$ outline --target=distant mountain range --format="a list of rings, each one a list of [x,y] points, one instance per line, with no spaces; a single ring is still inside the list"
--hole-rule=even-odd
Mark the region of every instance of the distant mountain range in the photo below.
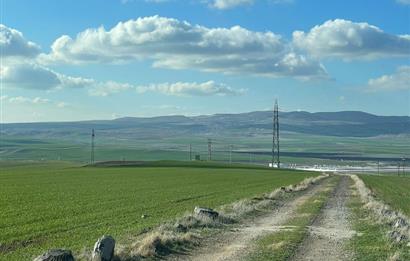
[[[240,133],[244,135],[255,134],[270,134],[272,127],[272,111],[255,111],[255,112],[232,114],[219,114],[203,116],[165,116],[145,118],[133,117],[128,117],[111,120],[105,120],[70,122],[24,123],[1,124],[1,130],[3,134],[35,137],[62,136],[66,138],[75,135],[89,135],[91,127],[106,135],[124,134],[150,138],[160,137],[166,135],[232,135]],[[311,113],[303,111],[296,111],[292,112],[280,112],[280,131],[306,134],[345,137],[370,137],[382,135],[391,135],[410,134],[410,116],[380,116],[358,111],[324,112]]]

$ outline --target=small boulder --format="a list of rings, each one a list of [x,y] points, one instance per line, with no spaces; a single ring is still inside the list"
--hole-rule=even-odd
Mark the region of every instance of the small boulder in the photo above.
[[[102,237],[95,243],[92,255],[92,260],[95,261],[110,261],[112,260],[114,255],[115,241],[111,236],[105,236],[105,235]]]
[[[405,235],[403,235],[396,231],[393,231],[389,233],[390,238],[394,241],[398,243],[400,243],[406,240],[407,239]]]
[[[208,217],[214,219],[218,217],[219,215],[219,213],[218,212],[213,210],[214,209],[199,207],[195,207],[194,212],[197,215],[207,216]]]
[[[187,232],[188,228],[185,226],[179,223],[177,223],[174,225],[174,229],[178,232],[184,233]]]
[[[405,227],[406,225],[406,221],[402,218],[398,218],[395,222],[394,227],[397,228]]]
[[[75,260],[70,250],[58,249],[53,249],[48,251],[34,259],[34,261],[73,261]]]

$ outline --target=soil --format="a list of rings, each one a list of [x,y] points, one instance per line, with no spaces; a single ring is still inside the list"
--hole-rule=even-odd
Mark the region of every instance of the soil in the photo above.
[[[166,259],[171,260],[211,260],[215,261],[220,260],[240,260],[247,256],[252,251],[255,246],[254,243],[257,238],[281,229],[287,229],[283,226],[287,220],[295,214],[297,208],[312,197],[314,195],[325,188],[327,181],[323,181],[316,185],[315,185],[302,192],[299,192],[296,196],[289,200],[280,204],[276,209],[264,215],[257,217],[250,221],[232,230],[223,232],[212,238],[206,239],[204,243],[203,241],[200,247],[185,255],[171,256]]]
[[[352,256],[351,252],[345,249],[345,244],[355,233],[351,228],[349,221],[349,209],[347,206],[347,201],[350,193],[349,186],[350,177],[346,176],[342,176],[340,181],[331,195],[321,212],[309,228],[309,233],[299,248],[292,260],[329,260],[352,260]]]

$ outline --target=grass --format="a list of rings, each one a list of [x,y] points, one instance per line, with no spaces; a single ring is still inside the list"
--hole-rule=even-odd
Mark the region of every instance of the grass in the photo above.
[[[99,133],[97,128],[96,147],[96,160],[122,160],[157,160],[161,159],[172,160],[187,160],[189,156],[188,145],[192,144],[193,155],[199,154],[203,160],[207,158],[207,140],[202,136],[190,136],[172,135],[159,138],[153,134],[138,136],[125,136],[121,134],[109,132]],[[37,133],[30,136],[21,136],[21,134],[3,133],[1,138],[0,151],[0,160],[62,160],[82,162],[89,162],[90,146],[90,140],[89,133],[79,133],[67,131],[64,135],[55,135],[55,133]],[[281,145],[289,152],[312,152],[349,153],[364,156],[374,156],[401,157],[405,151],[410,150],[407,140],[408,136],[391,136],[372,138],[334,137],[328,136],[308,135],[299,133],[281,132]],[[237,133],[222,134],[211,137],[213,141],[213,155],[215,160],[222,161],[229,161],[229,144],[234,144],[234,151],[253,151],[270,151],[271,136],[266,134],[243,135],[242,130],[238,130]],[[269,162],[270,155],[242,155],[238,153],[232,153],[233,161],[247,162],[252,161],[262,161]],[[284,162],[322,164],[322,163],[337,164],[339,161],[322,159],[292,157],[288,159],[283,158]]]
[[[91,247],[97,238],[104,234],[109,234],[120,240],[141,232],[149,228],[193,210],[196,205],[214,207],[273,190],[281,186],[298,183],[306,177],[318,175],[314,173],[263,169],[190,167],[108,167],[104,168],[90,167],[81,167],[72,164],[55,162],[31,164],[14,164],[10,163],[1,164],[0,181],[1,186],[0,195],[0,260],[28,260],[51,248],[68,248],[78,253],[83,247]],[[140,218],[143,213],[147,218]]]
[[[352,211],[351,221],[352,221],[353,228],[356,232],[355,236],[350,240],[349,247],[355,254],[355,260],[360,261],[376,261],[389,260],[397,253],[401,253],[400,260],[410,260],[410,247],[405,246],[405,243],[397,244],[393,244],[387,235],[389,230],[388,226],[376,222],[372,216],[371,210],[364,208],[362,203],[358,195],[353,195],[349,203],[349,206]]]
[[[386,176],[362,175],[360,177],[369,189],[374,193],[376,197],[380,199],[387,204],[391,206],[394,210],[399,210],[410,218],[410,177]]]
[[[256,242],[258,248],[246,260],[253,261],[278,260],[286,260],[292,257],[300,244],[302,243],[308,232],[307,226],[311,224],[322,208],[330,194],[331,190],[325,190],[318,193],[313,196],[296,210],[296,215],[289,220],[284,226],[289,228],[287,229],[283,229],[277,232],[268,235],[261,238]],[[333,177],[328,186],[332,188],[340,177]]]

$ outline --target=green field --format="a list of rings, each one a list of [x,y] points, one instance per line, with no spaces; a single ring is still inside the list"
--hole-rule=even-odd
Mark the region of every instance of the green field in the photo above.
[[[191,144],[193,155],[198,154],[203,159],[207,159],[207,137],[201,136],[173,136],[157,138],[147,137],[135,137],[119,136],[114,133],[106,133],[104,137],[96,136],[96,161],[115,160],[189,160],[189,144]],[[281,145],[284,152],[344,153],[362,156],[376,157],[402,157],[404,153],[410,151],[407,136],[392,136],[372,138],[338,137],[311,135],[283,132],[281,136]],[[35,137],[16,135],[3,134],[0,146],[0,160],[59,160],[81,162],[88,162],[90,157],[90,143],[89,136],[73,134],[64,137],[49,135]],[[212,136],[213,160],[229,162],[229,145],[233,145],[232,161],[237,162],[270,162],[271,155],[254,155],[235,153],[242,151],[271,151],[271,135],[260,135],[244,136],[239,133],[228,135]],[[282,163],[339,164],[345,165],[350,163],[335,160],[311,158],[307,157],[282,157]]]
[[[365,207],[358,194],[351,196],[349,206],[352,211],[351,220],[353,229],[357,232],[350,241],[348,247],[355,253],[354,260],[362,261],[385,260],[395,260],[391,258],[400,254],[400,258],[396,260],[410,260],[410,250],[405,239],[401,244],[391,240],[388,235],[392,227],[388,224],[384,224],[377,221],[375,216],[373,210]],[[395,209],[407,210],[407,216],[409,208],[408,204],[410,196],[409,188],[410,184],[410,178],[386,176],[379,176],[361,175],[360,177],[365,181],[366,186],[370,187],[377,197],[388,203]]]
[[[210,165],[167,167],[163,164],[159,167],[152,166],[148,167],[83,167],[69,163],[9,163],[1,163],[0,182],[1,186],[0,195],[0,260],[27,260],[50,248],[68,248],[77,252],[86,247],[90,248],[97,238],[104,234],[110,234],[120,240],[192,210],[195,205],[214,207],[270,191],[280,186],[296,183],[315,173],[262,169],[243,168],[239,166],[232,168]],[[148,215],[146,219],[141,218],[142,214]]]
[[[367,187],[369,187],[376,196],[376,197],[380,199],[392,207],[393,209],[401,211],[408,216],[410,216],[410,206],[409,202],[410,196],[410,177],[384,176],[362,175],[359,177],[363,180]]]

